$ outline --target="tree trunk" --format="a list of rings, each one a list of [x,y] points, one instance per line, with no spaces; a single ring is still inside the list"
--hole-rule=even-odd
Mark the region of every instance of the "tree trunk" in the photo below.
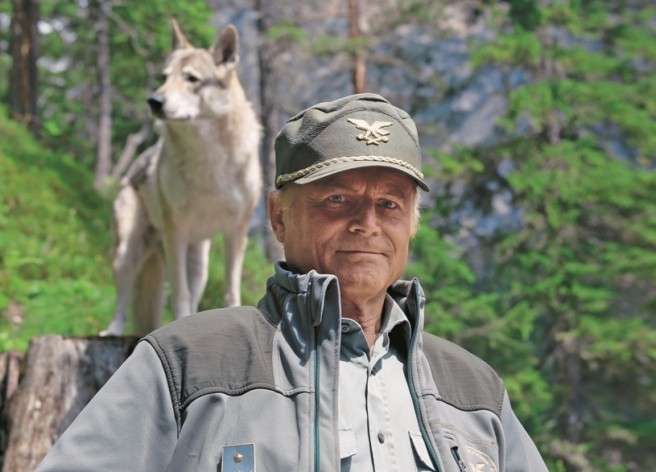
[[[149,137],[151,133],[151,128],[149,123],[145,123],[137,133],[132,133],[127,137],[125,145],[118,160],[113,168],[111,172],[111,178],[114,182],[118,182],[127,170],[133,161],[138,149]]]
[[[109,23],[108,19],[111,12],[111,4],[109,0],[97,0],[96,8],[97,16],[97,34],[98,39],[97,68],[99,88],[99,102],[100,106],[98,124],[98,137],[94,187],[99,190],[103,188],[110,175],[112,165],[111,161],[112,121],[112,96],[110,70]]]
[[[353,60],[352,81],[354,93],[362,93],[366,91],[366,60],[365,53],[361,46],[357,45],[353,54]],[[349,39],[355,44],[362,36],[362,30],[360,9],[359,0],[348,0]]]
[[[47,336],[32,339],[29,347],[19,385],[9,402],[6,411],[6,422],[9,438],[4,457],[3,472],[33,471],[56,440],[100,388],[123,362],[133,349],[137,339],[133,337],[114,337],[64,338],[60,336]]]
[[[263,171],[264,195],[266,200],[268,192],[274,189],[275,168],[274,139],[280,127],[279,116],[276,109],[273,82],[275,82],[274,69],[275,51],[266,36],[273,20],[272,15],[267,9],[268,2],[256,0],[255,7],[258,12],[257,28],[259,40],[258,51],[260,105],[263,131],[260,155],[261,164]],[[265,204],[264,232],[265,252],[268,258],[273,261],[284,259],[284,253],[281,245],[277,240],[268,221],[268,210]]]
[[[561,66],[555,58],[550,56],[547,52],[555,46],[553,38],[550,33],[546,28],[542,28],[537,32],[537,36],[543,44],[542,52],[536,76],[539,81],[549,81],[564,79],[564,72]],[[557,108],[549,111],[546,120],[544,132],[547,142],[551,145],[556,145],[560,143],[563,126],[561,113]]]
[[[5,406],[10,398],[16,390],[18,385],[22,356],[14,352],[0,353],[0,468],[2,464],[3,451],[6,449],[8,438],[8,433],[5,414]]]
[[[10,52],[12,59],[12,65],[9,79],[8,100],[11,117],[24,123],[34,131],[38,131],[37,106],[37,74],[38,12],[38,0],[12,0],[12,13],[10,31]]]

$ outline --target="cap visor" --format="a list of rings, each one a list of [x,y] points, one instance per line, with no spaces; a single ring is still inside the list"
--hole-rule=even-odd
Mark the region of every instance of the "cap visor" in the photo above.
[[[396,170],[413,178],[421,189],[425,191],[429,191],[427,184],[414,172],[408,168],[403,166],[388,162],[381,161],[377,161],[357,160],[359,161],[341,162],[332,164],[321,168],[312,173],[293,181],[293,183],[300,184],[310,183],[344,171],[368,167],[382,167]]]

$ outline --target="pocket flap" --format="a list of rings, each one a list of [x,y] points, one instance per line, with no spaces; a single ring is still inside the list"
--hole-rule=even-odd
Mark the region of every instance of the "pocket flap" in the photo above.
[[[430,458],[430,456],[422,435],[417,433],[409,432],[410,441],[418,464],[423,468],[419,470],[425,470],[434,471],[436,470]]]
[[[339,429],[339,442],[340,458],[345,459],[354,455],[358,452],[355,434],[351,429]]]

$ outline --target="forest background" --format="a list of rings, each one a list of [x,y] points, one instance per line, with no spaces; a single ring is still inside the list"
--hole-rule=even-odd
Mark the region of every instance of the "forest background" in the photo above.
[[[210,46],[218,28],[234,22],[241,34],[240,76],[263,124],[262,160],[266,182],[271,181],[271,141],[286,118],[308,105],[364,89],[379,92],[416,117],[432,189],[423,199],[422,225],[413,244],[407,277],[419,276],[428,297],[426,330],[453,340],[487,360],[503,376],[517,412],[554,471],[649,471],[656,459],[656,7],[651,1],[541,0],[481,1],[365,0],[215,0],[187,2],[168,0],[13,0],[0,3],[0,194],[0,350],[24,350],[31,337],[47,334],[90,335],[105,327],[113,312],[110,206],[118,178],[133,159],[157,138],[144,100],[157,85],[163,61],[171,46],[169,17],[176,16],[195,46]],[[254,219],[242,286],[243,302],[251,305],[259,299],[272,268],[267,257],[274,253],[262,205]],[[223,289],[222,247],[219,237],[212,255],[210,280],[201,308],[220,306]]]

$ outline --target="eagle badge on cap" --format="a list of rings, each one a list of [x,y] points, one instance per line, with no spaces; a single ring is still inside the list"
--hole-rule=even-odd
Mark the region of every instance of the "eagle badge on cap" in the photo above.
[[[371,125],[367,121],[359,119],[348,118],[347,121],[355,125],[358,130],[364,131],[364,133],[359,134],[355,137],[361,141],[365,141],[366,146],[372,144],[377,145],[388,142],[390,131],[382,129],[383,128],[391,126],[393,122],[376,121]]]

